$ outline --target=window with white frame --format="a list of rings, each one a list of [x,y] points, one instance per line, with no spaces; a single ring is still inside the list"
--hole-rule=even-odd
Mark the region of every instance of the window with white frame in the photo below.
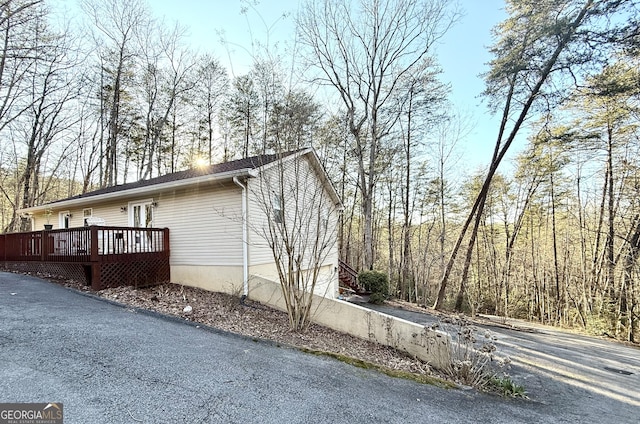
[[[272,200],[273,216],[274,222],[278,223],[282,223],[284,220],[284,209],[283,198],[281,195],[274,193]]]
[[[92,208],[86,208],[84,209],[83,210],[83,220],[84,226],[88,226],[88,218],[91,218],[93,215]]]
[[[59,212],[59,228],[70,228],[70,221],[71,215],[69,211],[62,211],[64,212]]]
[[[129,217],[129,225],[138,228],[148,228],[153,226],[154,205],[153,200],[146,200],[144,201],[134,202],[130,202],[129,207],[130,214]]]
[[[326,231],[329,227],[330,213],[329,209],[325,207],[322,207],[321,212],[321,226],[322,230]]]

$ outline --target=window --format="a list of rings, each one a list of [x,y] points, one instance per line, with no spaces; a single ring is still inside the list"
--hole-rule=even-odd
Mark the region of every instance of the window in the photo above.
[[[63,228],[65,229],[70,228],[70,221],[71,215],[69,211],[64,211],[59,213],[59,228]]]
[[[86,208],[84,209],[83,210],[83,220],[84,226],[88,226],[88,218],[91,218],[92,216],[92,208]]]
[[[279,195],[274,193],[272,201],[273,202],[272,206],[273,208],[274,222],[278,223],[282,223],[284,220],[284,212],[283,197]]]
[[[154,215],[154,203],[152,199],[142,201],[134,202],[130,202],[128,206],[129,211],[129,225],[138,228],[148,228],[152,227],[153,223]]]
[[[321,211],[321,229],[325,231],[327,231],[329,227],[330,212],[329,211],[326,207],[323,207]]]

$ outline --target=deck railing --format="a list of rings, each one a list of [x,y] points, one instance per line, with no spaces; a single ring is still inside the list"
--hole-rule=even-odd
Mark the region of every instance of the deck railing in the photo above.
[[[94,226],[75,228],[4,234],[0,235],[0,260],[11,261],[70,262],[103,262],[124,255],[135,255],[149,253],[164,255],[169,255],[169,244],[168,229]]]
[[[170,254],[169,229],[95,226],[76,228],[0,234],[0,267],[30,272],[46,272],[84,281],[96,290],[116,285],[148,285],[169,281],[170,275],[169,258]]]

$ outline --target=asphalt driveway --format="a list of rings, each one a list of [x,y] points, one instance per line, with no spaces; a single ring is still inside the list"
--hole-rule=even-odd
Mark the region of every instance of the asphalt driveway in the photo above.
[[[508,356],[513,364],[508,372],[517,383],[524,385],[532,400],[548,405],[550,409],[563,410],[563,416],[594,417],[584,422],[640,422],[640,349],[613,341],[567,332],[547,326],[533,324],[518,320],[503,321],[493,316],[494,324],[478,325],[479,328],[488,330],[496,337],[497,353],[502,356]],[[382,305],[365,304],[367,307],[423,325],[430,325],[438,320],[434,315]]]
[[[0,272],[0,402],[64,402],[65,423],[376,423],[479,423],[637,422],[639,409],[619,399],[610,399],[605,410],[569,410],[548,402],[504,399],[467,390],[448,390],[385,376],[373,371],[359,369],[332,359],[303,353],[297,350],[220,332],[137,310],[122,307],[27,276]]]

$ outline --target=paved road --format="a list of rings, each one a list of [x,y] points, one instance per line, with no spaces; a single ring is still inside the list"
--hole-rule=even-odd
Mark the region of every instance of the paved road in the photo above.
[[[0,273],[0,402],[64,402],[65,423],[342,423],[477,423],[636,422],[638,410],[619,400],[611,399],[605,410],[570,410],[545,402],[504,399],[467,390],[447,390],[390,377],[353,367],[329,358],[319,357],[268,343],[201,328],[182,322],[122,307],[26,276]]]
[[[511,357],[512,369],[508,371],[515,381],[524,385],[532,399],[545,404],[554,409],[562,409],[567,414],[575,413],[577,418],[583,413],[585,417],[598,417],[599,422],[640,422],[640,349],[623,345],[612,341],[570,333],[545,326],[532,324],[517,320],[510,320],[511,324],[519,330],[493,325],[478,325],[483,329],[488,329],[497,339],[498,354]],[[364,305],[382,312],[424,325],[430,325],[439,320],[428,314],[386,306]]]

